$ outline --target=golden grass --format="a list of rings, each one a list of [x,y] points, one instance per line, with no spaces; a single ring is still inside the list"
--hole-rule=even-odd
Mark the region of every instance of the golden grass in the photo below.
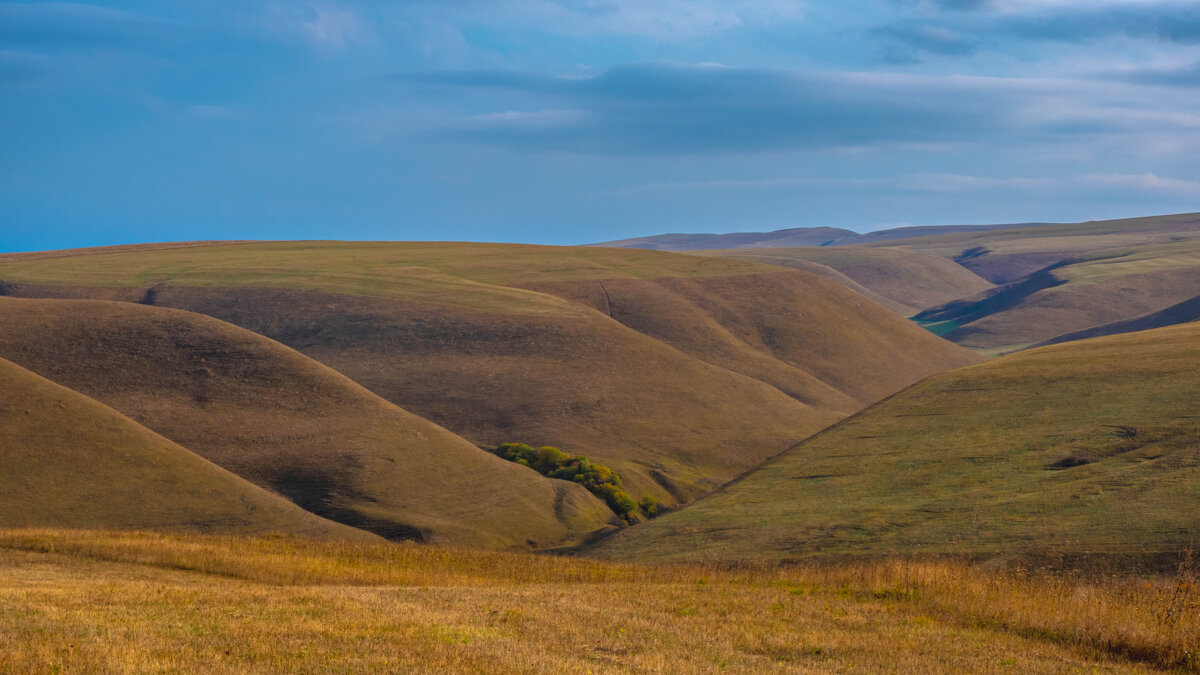
[[[488,553],[411,545],[318,543],[301,540],[46,530],[0,530],[0,672],[718,672],[1154,672],[1157,667],[1196,671],[1200,599],[1192,575],[1154,579],[1057,577],[1017,570],[990,570],[957,563],[900,561],[793,568],[723,569],[699,566],[638,566],[527,555]]]

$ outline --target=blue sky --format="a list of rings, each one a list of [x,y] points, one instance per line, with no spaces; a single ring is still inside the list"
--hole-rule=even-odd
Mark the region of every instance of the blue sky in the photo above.
[[[571,244],[672,231],[707,232],[836,225],[862,231],[895,225],[1078,220],[1200,210],[1200,2],[1170,0],[148,0],[99,3],[0,2],[0,250],[25,250],[146,241],[213,239],[456,239]]]

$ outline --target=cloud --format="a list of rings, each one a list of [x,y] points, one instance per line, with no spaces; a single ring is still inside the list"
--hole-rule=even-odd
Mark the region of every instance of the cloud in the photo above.
[[[310,4],[311,18],[299,22],[298,26],[302,34],[316,46],[324,48],[342,49],[346,47],[348,42],[360,37],[364,31],[361,20],[355,12],[332,4],[323,2]]]
[[[177,34],[178,25],[172,22],[156,19],[131,12],[90,5],[60,2],[34,2],[30,3],[0,3],[0,44],[46,45],[76,47],[99,45],[116,46],[169,40]]]
[[[920,60],[919,54],[937,54],[954,56],[972,54],[976,49],[976,44],[956,31],[945,27],[926,24],[897,24],[875,30],[874,33],[903,45],[908,49],[902,50],[892,49],[885,51],[885,60],[898,63],[916,62]]]
[[[429,131],[440,138],[527,150],[606,154],[664,154],[761,153],[812,149],[927,147],[934,149],[984,143],[1040,143],[1090,135],[1090,140],[1135,137],[1140,133],[1195,132],[1200,119],[1187,96],[1169,105],[1161,100],[1148,100],[1144,88],[1118,83],[1006,78],[916,76],[881,73],[826,73],[721,67],[647,64],[616,67],[590,78],[562,78],[515,71],[466,71],[401,75],[396,79],[433,103],[461,104],[464,99],[484,108],[466,116],[446,109],[444,123]],[[555,120],[553,125],[532,125],[523,113]],[[479,116],[496,112],[487,125],[479,125]]]
[[[920,173],[884,178],[828,178],[824,177],[751,179],[747,180],[718,180],[652,183],[631,186],[615,191],[621,194],[680,192],[740,191],[826,189],[865,190],[888,190],[919,193],[963,193],[989,190],[1018,191],[1051,189],[1060,183],[1054,178],[994,177],[939,173]]]
[[[590,35],[601,34],[637,36],[663,42],[695,39],[735,29],[803,21],[807,15],[807,3],[800,0],[635,0],[459,0],[439,3],[435,13],[442,19],[468,25],[505,26],[527,31],[543,31],[572,35]],[[434,3],[416,2],[424,11]]]
[[[1106,188],[1122,188],[1145,192],[1154,192],[1174,195],[1195,197],[1200,196],[1200,181],[1161,177],[1152,173],[1143,174],[1094,174],[1082,176],[1079,180],[1084,183]]]
[[[998,45],[1010,40],[1085,44],[1112,38],[1122,38],[1182,45],[1200,44],[1200,3],[1166,0],[1119,1],[1027,0],[995,0],[988,2],[941,0],[935,3],[937,10],[923,12],[924,16],[902,19],[872,30],[872,34],[888,39],[892,45],[884,52],[890,60],[919,60],[920,55],[962,56],[975,52],[980,44]]]
[[[36,80],[50,71],[51,59],[44,55],[16,50],[0,50],[0,83],[11,83],[26,82]]]

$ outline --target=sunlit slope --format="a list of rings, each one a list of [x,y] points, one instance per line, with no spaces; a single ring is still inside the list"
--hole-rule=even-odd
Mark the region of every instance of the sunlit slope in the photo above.
[[[0,298],[0,355],[115,408],[149,428],[257,484],[280,493],[309,511],[389,537],[493,547],[551,546],[579,541],[612,519],[611,511],[580,486],[547,478],[482,451],[457,436],[378,397],[321,364],[261,336],[211,318],[177,310],[114,302]]]
[[[942,257],[894,248],[871,248],[859,246],[838,246],[834,247],[807,247],[706,251],[701,254],[735,258],[807,270],[822,274],[855,290],[865,289],[867,294],[883,298],[882,302],[906,315],[956,299],[986,291],[995,285],[953,261]],[[822,269],[833,270],[833,274],[824,273]]]
[[[1200,532],[1200,424],[1195,405],[1200,399],[1200,324],[1183,325],[1040,348],[934,376],[827,430],[698,503],[600,543],[597,554],[630,559],[739,558],[904,553],[962,553],[984,556],[1127,558],[1151,562],[1174,559]]]
[[[319,518],[207,461],[98,402],[0,358],[0,527],[63,527],[154,530],[180,532],[263,533],[273,532],[320,538],[372,540],[372,535]]]
[[[694,498],[855,410],[933,372],[972,362],[975,357],[827,280],[803,272],[749,262],[651,251],[479,244],[298,242],[228,245],[4,262],[0,255],[0,276],[11,295],[111,297],[182,308],[216,317],[285,343],[349,376],[376,393],[481,445],[510,441],[555,445],[615,465],[637,497],[647,493],[669,502]]]
[[[1200,238],[1200,213],[1171,215],[1065,224],[1021,226],[883,241],[871,245],[877,247],[896,247],[940,256],[956,260],[982,277],[998,284],[1009,283],[1051,265],[1092,252],[1169,243]]]
[[[1119,323],[1148,314],[1161,312],[1200,294],[1200,238],[1172,243],[1130,246],[1084,253],[986,293],[927,310],[917,317],[950,339],[964,346],[997,350],[1013,349],[1110,324]],[[1160,318],[1169,319],[1173,313],[1165,312]]]

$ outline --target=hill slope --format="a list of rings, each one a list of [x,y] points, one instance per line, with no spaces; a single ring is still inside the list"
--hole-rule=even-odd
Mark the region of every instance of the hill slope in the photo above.
[[[915,318],[928,324],[941,324],[939,331],[948,338],[965,346],[1003,351],[1050,340],[1068,333],[1078,333],[1107,324],[1118,324],[1143,315],[1160,312],[1200,294],[1200,238],[1164,244],[1138,244],[1082,253],[993,290],[927,310]],[[1168,319],[1174,314],[1165,311],[1159,318]]]
[[[1200,531],[1200,424],[1194,405],[1200,398],[1200,323],[1039,348],[931,377],[810,439],[696,504],[600,542],[596,553],[612,557],[642,559],[793,557],[812,555],[882,555],[890,552],[1040,558],[1110,557],[1173,563]]]
[[[879,242],[872,245],[882,247],[898,247],[953,259],[982,277],[997,284],[1006,284],[1048,267],[1089,253],[1178,242],[1200,238],[1200,213],[1171,215],[1066,224],[1019,226]]]
[[[855,410],[933,372],[975,361],[975,357],[831,282],[807,273],[741,261],[636,250],[474,244],[293,242],[212,246],[5,262],[0,255],[0,276],[9,294],[124,299],[177,307],[213,316],[280,341],[338,370],[390,401],[484,446],[511,440],[552,445],[615,465],[635,495],[650,494],[669,502],[691,500]]]
[[[975,295],[991,289],[994,285],[953,261],[941,257],[893,248],[871,248],[859,246],[838,246],[834,247],[789,247],[783,248],[704,251],[702,255],[717,255],[813,271],[869,296],[883,298],[880,302],[907,316],[928,308],[967,296]]]
[[[260,533],[277,532],[310,537],[370,541],[372,535],[322,519],[224,470],[95,401],[41,377],[6,360],[0,360],[0,527],[59,527],[152,530],[182,532]]]
[[[579,485],[548,479],[482,451],[449,432],[400,409],[314,361],[268,339],[211,318],[175,310],[128,303],[0,298],[0,356],[112,406],[140,423],[250,481],[284,495],[309,511],[392,538],[414,538],[468,545],[502,547],[572,543],[605,526],[613,514]]]

